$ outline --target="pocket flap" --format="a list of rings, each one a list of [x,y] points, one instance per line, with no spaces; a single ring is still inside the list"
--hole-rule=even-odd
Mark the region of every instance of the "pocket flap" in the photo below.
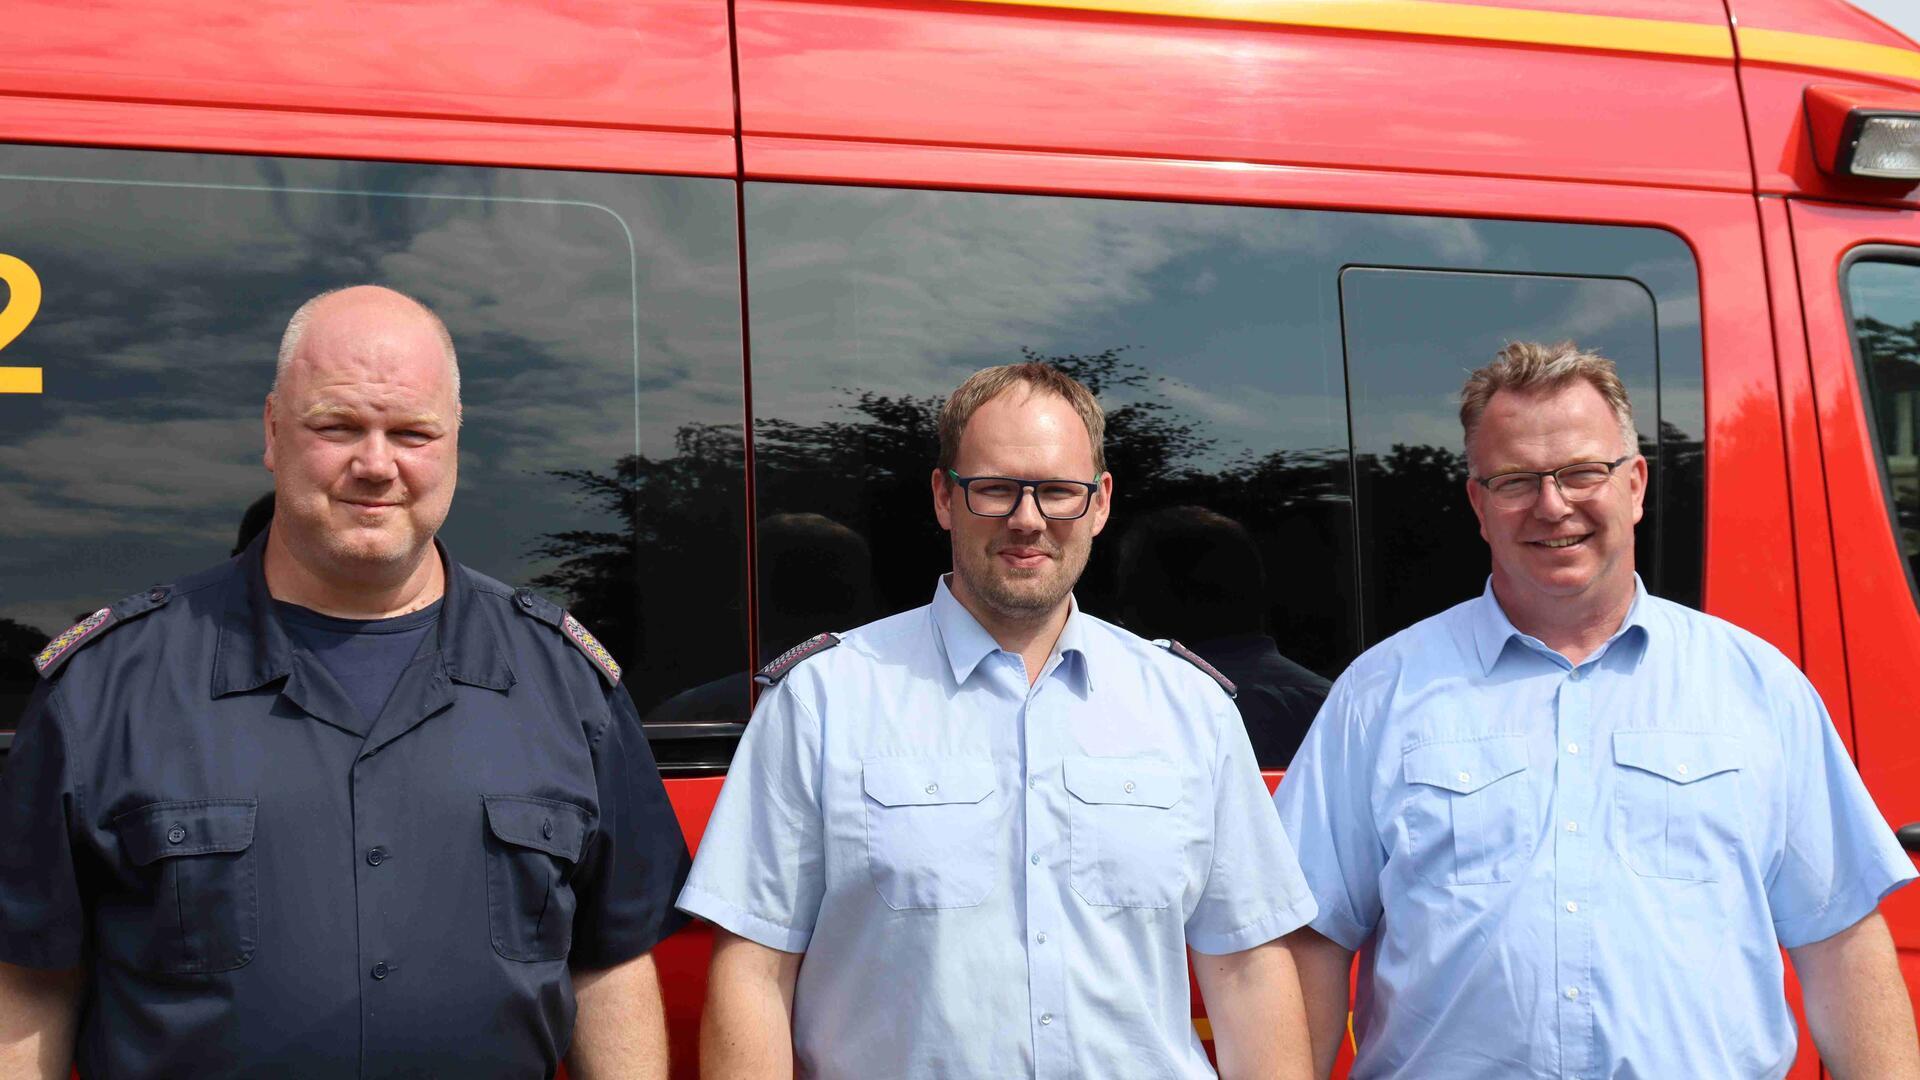
[[[587,830],[588,812],[571,803],[528,796],[502,795],[483,795],[490,830],[502,842],[540,851],[578,863]]]
[[[1677,783],[1685,784],[1742,767],[1742,754],[1739,736],[1725,733],[1659,730],[1625,730],[1614,732],[1614,756],[1617,764],[1650,772]]]
[[[984,759],[937,757],[872,759],[862,762],[863,783],[866,794],[882,805],[891,806],[978,803],[995,789],[995,770],[992,762]]]
[[[1427,743],[1407,750],[1404,755],[1405,778],[1410,783],[1429,785],[1462,794],[1472,793],[1498,780],[1527,768],[1527,735],[1515,734],[1462,740]]]
[[[1075,757],[1064,760],[1064,783],[1068,790],[1083,802],[1098,804],[1119,804],[1170,808],[1179,802],[1182,794],[1178,775],[1169,764],[1155,759]]]
[[[164,858],[246,850],[254,840],[257,799],[247,798],[193,800],[150,804],[121,814],[113,820],[113,826],[131,863],[144,866]]]

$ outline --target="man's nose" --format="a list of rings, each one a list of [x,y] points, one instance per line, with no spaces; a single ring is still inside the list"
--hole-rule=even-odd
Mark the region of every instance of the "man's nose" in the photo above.
[[[1047,520],[1039,510],[1037,491],[1030,487],[1023,487],[1012,512],[1008,518],[1008,527],[1014,530],[1024,532],[1037,532],[1045,529]]]
[[[1564,495],[1555,476],[1549,475],[1541,478],[1541,488],[1533,509],[1534,515],[1544,520],[1555,521],[1563,520],[1573,513],[1571,505]]]
[[[351,461],[351,475],[356,479],[374,481],[389,481],[397,475],[397,464],[393,446],[383,433],[373,432],[361,441]]]

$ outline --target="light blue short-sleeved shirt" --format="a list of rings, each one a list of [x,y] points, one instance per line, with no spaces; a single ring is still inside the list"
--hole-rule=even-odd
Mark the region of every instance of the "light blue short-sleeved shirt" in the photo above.
[[[798,666],[762,698],[740,745],[678,906],[763,945],[806,955],[798,976],[792,1023],[801,1075],[823,1077],[1211,1077],[1213,1073],[1191,1022],[1186,948],[1217,955],[1255,947],[1305,924],[1315,910],[1230,698],[1205,673],[1162,648],[1075,609],[1041,676],[1030,688],[1020,656],[1001,650],[941,582],[931,604],[864,626]]]
[[[1579,667],[1513,627],[1490,592],[1417,624],[1367,651],[1338,681],[1274,798],[1320,905],[1313,928],[1362,956],[1355,1015],[1355,1079],[1783,1077],[1796,1054],[1796,1026],[1783,994],[1780,950],[1828,938],[1873,912],[1881,898],[1916,874],[1869,797],[1812,686],[1777,649],[1726,622],[1649,595],[1636,581],[1637,597],[1620,631]]]

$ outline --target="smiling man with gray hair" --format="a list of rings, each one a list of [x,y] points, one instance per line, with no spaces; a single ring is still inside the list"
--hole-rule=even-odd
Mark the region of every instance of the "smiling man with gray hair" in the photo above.
[[[1836,1078],[1920,1078],[1912,1012],[1878,902],[1916,874],[1871,802],[1817,694],[1793,664],[1765,642],[1723,621],[1648,594],[1634,570],[1634,534],[1648,483],[1627,395],[1609,360],[1571,346],[1516,343],[1470,377],[1461,395],[1470,499],[1493,567],[1483,595],[1407,628],[1364,653],[1338,680],[1274,798],[1320,905],[1316,918],[1286,940],[1302,974],[1319,1075],[1326,1076],[1347,1029],[1348,973],[1355,950],[1363,953],[1352,1027],[1358,1045],[1353,1077],[1458,1080],[1483,1077],[1780,1078],[1796,1058],[1795,1020],[1782,991],[1781,946],[1792,954],[1814,1040]]]
[[[229,563],[123,598],[52,641],[34,661],[40,673],[0,788],[0,1073],[64,1079],[75,1056],[83,1075],[141,1077],[551,1077],[568,1051],[574,1077],[665,1077],[665,1030],[651,948],[684,921],[670,906],[689,860],[618,664],[583,626],[549,601],[461,566],[435,538],[454,499],[461,411],[457,359],[447,327],[421,303],[387,288],[363,286],[323,294],[302,306],[288,327],[263,415],[264,459],[275,484],[272,524]]]

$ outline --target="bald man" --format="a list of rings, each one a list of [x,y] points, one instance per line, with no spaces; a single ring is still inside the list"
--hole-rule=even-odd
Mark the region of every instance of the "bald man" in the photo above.
[[[65,1077],[74,1060],[87,1076],[551,1077],[568,1051],[573,1076],[665,1077],[665,1032],[651,948],[684,921],[671,907],[689,860],[618,665],[583,626],[549,601],[464,568],[435,539],[455,492],[461,411],[457,357],[446,326],[420,303],[386,288],[364,286],[321,294],[290,320],[264,410],[265,462],[276,488],[271,527],[228,563],[100,608],[35,658],[41,677],[0,782],[0,1075]]]

